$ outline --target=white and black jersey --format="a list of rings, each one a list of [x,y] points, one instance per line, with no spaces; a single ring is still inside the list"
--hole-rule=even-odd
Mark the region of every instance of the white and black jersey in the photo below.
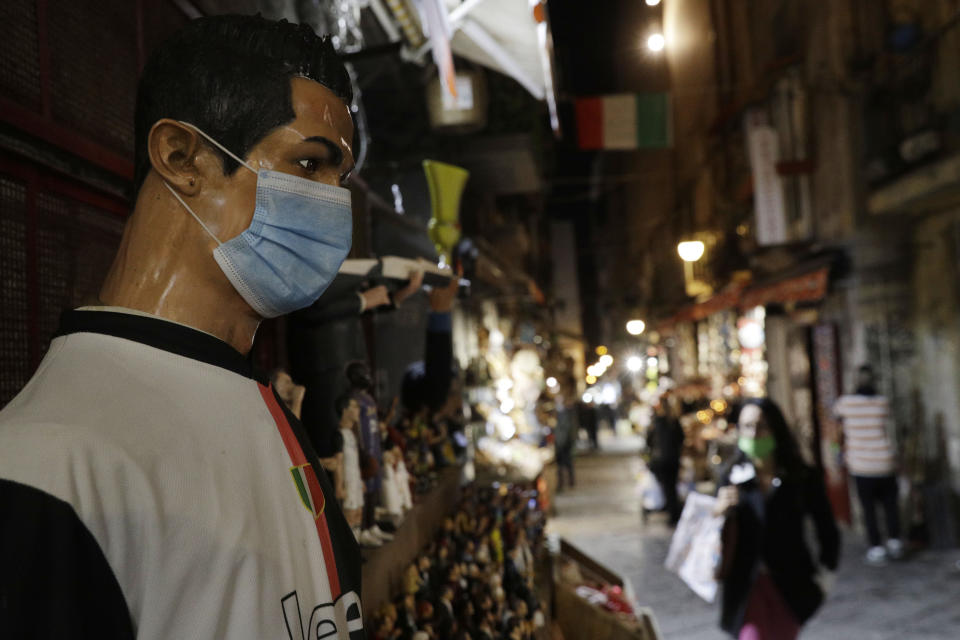
[[[300,426],[241,354],[211,335],[158,318],[110,311],[78,310],[65,313],[58,334],[31,381],[0,413],[0,638],[46,638],[170,640],[364,638],[360,600],[360,551],[333,497],[334,492]]]

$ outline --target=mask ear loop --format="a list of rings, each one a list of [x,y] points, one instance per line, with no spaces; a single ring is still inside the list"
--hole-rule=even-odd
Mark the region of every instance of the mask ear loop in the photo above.
[[[258,171],[245,161],[240,158],[213,138],[191,123],[183,121],[178,121],[179,123],[191,128],[198,133],[208,141],[240,164],[247,168],[255,174],[258,174]]]
[[[179,123],[192,129],[212,144],[225,153],[237,162],[257,175],[258,171],[210,136],[194,125],[185,121],[178,121]],[[216,241],[219,246],[223,244],[216,236],[185,202],[175,189],[172,188],[168,182],[164,181],[165,186],[180,203],[200,225],[207,234]]]
[[[204,223],[186,203],[173,187],[164,180],[164,184],[171,193],[199,224],[208,235],[216,241],[219,246],[223,244]]]

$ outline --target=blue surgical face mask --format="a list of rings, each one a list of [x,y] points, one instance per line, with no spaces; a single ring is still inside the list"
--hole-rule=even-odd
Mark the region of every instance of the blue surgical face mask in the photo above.
[[[240,295],[263,318],[272,318],[309,306],[319,298],[336,275],[351,246],[352,234],[351,194],[348,189],[316,182],[281,172],[255,169],[195,126],[183,122],[242,165],[257,174],[256,203],[252,220],[246,231],[226,242],[221,242],[169,184],[165,183],[168,189],[218,245],[213,254],[222,271]]]

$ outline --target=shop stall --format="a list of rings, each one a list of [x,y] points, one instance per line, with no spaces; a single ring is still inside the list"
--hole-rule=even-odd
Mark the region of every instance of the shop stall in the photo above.
[[[560,540],[558,554],[554,557],[553,580],[555,620],[565,638],[573,639],[586,638],[593,640],[658,640],[661,636],[652,610],[638,605],[629,581],[596,561],[577,547],[565,540]]]

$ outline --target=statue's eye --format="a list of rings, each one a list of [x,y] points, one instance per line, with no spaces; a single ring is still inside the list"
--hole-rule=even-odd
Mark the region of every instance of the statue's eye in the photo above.
[[[306,172],[310,174],[315,173],[319,169],[322,164],[321,160],[317,158],[309,158],[298,161],[298,163]]]

